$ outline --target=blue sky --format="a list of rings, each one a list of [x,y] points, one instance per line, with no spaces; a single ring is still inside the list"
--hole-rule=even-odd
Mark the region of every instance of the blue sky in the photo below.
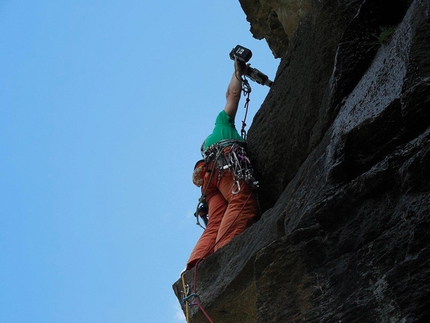
[[[194,245],[202,231],[195,223],[193,214],[200,192],[191,182],[192,167],[199,158],[199,145],[211,131],[217,114],[225,105],[224,94],[234,66],[227,53],[238,43],[253,50],[252,66],[274,78],[279,61],[274,59],[265,41],[252,38],[249,25],[238,1],[219,0],[215,1],[131,1],[2,0],[0,4],[0,248],[0,322],[27,323],[89,323],[132,322],[165,323],[184,322],[171,286],[177,280]],[[268,92],[269,88],[253,83],[247,129]],[[239,128],[244,114],[243,97],[236,122]]]

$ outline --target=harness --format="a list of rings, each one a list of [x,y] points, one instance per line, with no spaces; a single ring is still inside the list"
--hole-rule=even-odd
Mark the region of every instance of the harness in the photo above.
[[[227,139],[229,140],[223,140],[208,147],[202,154],[207,166],[207,171],[213,171],[213,169],[219,169],[218,177],[222,177],[228,173],[232,174],[234,181],[232,189],[232,194],[236,194],[240,192],[240,181],[243,180],[255,188],[258,188],[258,181],[256,181],[253,175],[253,169],[250,160],[247,156],[246,151],[246,143],[241,141]],[[212,170],[208,169],[212,163]]]

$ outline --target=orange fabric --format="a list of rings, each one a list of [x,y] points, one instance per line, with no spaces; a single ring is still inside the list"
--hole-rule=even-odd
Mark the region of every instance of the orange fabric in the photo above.
[[[203,233],[196,244],[193,250],[187,263],[187,269],[193,268],[198,260],[205,258],[214,252],[214,248],[219,227],[221,223],[223,215],[227,207],[227,203],[221,194],[217,194],[210,199],[210,201],[207,201],[209,213],[208,214],[209,218],[207,226]]]
[[[232,193],[234,182],[232,174],[227,169],[222,177],[218,177],[219,172],[217,169],[213,175],[209,184],[210,173],[205,174],[203,189],[207,186],[206,193],[206,200],[208,204],[209,211],[208,215],[209,219],[208,224],[206,228],[193,250],[187,263],[187,269],[192,268],[201,259],[205,258],[228,243],[237,235],[241,233],[252,224],[257,211],[257,203],[251,187],[244,181],[240,181],[241,190],[237,195]]]
[[[232,193],[234,182],[232,175],[228,173],[219,179],[217,188],[227,202],[228,204],[221,222],[216,240],[215,251],[216,251],[228,243],[236,236],[241,233],[252,224],[257,213],[257,203],[251,186],[244,181],[240,181],[240,190],[238,194],[234,194]],[[235,191],[238,187],[234,187]]]

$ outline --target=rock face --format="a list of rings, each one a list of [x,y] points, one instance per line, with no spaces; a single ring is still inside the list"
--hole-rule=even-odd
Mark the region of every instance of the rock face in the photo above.
[[[248,148],[260,183],[259,198],[262,210],[261,219],[233,241],[185,274],[185,282],[197,293],[207,315],[215,322],[277,322],[430,322],[430,153],[430,0],[320,0],[298,1],[240,0],[256,38],[265,38],[275,55],[282,58],[274,83],[264,103],[255,117],[248,133]],[[190,308],[190,322],[208,322],[207,316],[196,305]],[[177,298],[182,301],[182,284],[180,280],[173,285]]]
[[[264,0],[260,1],[256,0],[239,0],[244,11],[251,26],[251,31],[254,37],[258,39],[266,39],[268,44],[276,58],[281,57],[283,53],[287,50],[288,41],[294,34],[301,19],[310,11],[311,5],[311,0],[277,0],[270,1]]]

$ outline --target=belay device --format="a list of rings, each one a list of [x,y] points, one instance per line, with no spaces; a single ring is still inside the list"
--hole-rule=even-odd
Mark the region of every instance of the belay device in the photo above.
[[[263,73],[255,68],[248,67],[245,75],[249,77],[253,81],[259,84],[264,85],[270,87],[273,83],[268,77],[268,76]],[[233,48],[229,55],[232,60],[236,59],[244,64],[249,61],[252,56],[252,51],[240,45],[238,45],[234,48]]]

